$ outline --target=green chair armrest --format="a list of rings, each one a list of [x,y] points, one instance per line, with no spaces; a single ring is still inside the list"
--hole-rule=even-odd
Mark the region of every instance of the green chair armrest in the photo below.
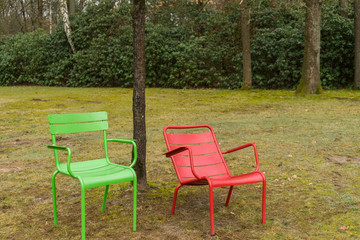
[[[133,160],[130,166],[128,167],[132,168],[135,164],[137,160],[137,147],[135,141],[137,140],[129,139],[107,139],[108,142],[116,142],[132,144],[134,149],[133,154],[134,152]]]
[[[71,176],[75,178],[74,174],[72,173],[70,165],[71,163],[71,151],[69,147],[65,147],[52,145],[48,145],[46,146],[50,149],[53,149],[54,151],[58,150],[67,151],[68,155],[67,165],[67,169],[70,175]],[[59,161],[57,157],[56,156],[56,161],[57,169],[60,170]]]

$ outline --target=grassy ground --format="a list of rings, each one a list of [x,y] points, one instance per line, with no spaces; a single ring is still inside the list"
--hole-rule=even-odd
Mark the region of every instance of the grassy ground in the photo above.
[[[147,162],[149,189],[138,194],[138,232],[131,232],[131,186],[127,184],[114,185],[110,189],[106,212],[100,213],[103,187],[86,191],[87,239],[360,239],[360,233],[360,91],[326,91],[320,96],[297,97],[290,91],[244,91],[147,89],[147,131],[148,141]],[[109,112],[109,137],[132,138],[132,89],[87,89],[32,87],[0,87],[0,123],[0,239],[80,239],[80,191],[78,181],[58,176],[58,198],[59,226],[53,227],[51,188],[51,176],[55,168],[52,152],[44,146],[50,142],[47,114],[98,111]],[[266,173],[268,184],[267,221],[265,225],[261,225],[261,184],[254,184],[235,187],[229,207],[224,206],[227,192],[226,188],[215,189],[214,194],[216,236],[210,238],[208,191],[207,187],[183,187],[179,192],[177,208],[174,216],[170,215],[173,191],[177,183],[171,162],[162,155],[166,150],[161,130],[168,125],[212,124],[223,151],[247,142],[256,142],[260,159],[260,169]],[[99,135],[86,134],[80,137],[66,136],[58,144],[71,142],[75,160],[101,156]],[[234,175],[253,170],[254,162],[250,149],[227,155],[228,165]],[[130,160],[130,153],[123,145],[110,145],[110,156],[113,161],[127,164]],[[86,141],[90,151],[80,144]]]

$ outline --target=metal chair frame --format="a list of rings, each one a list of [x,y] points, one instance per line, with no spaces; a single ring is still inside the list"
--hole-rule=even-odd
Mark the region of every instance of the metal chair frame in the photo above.
[[[108,129],[107,112],[95,112],[93,113],[61,114],[53,114],[48,116],[52,141],[52,145],[46,146],[54,151],[55,162],[57,170],[53,173],[52,178],[53,211],[54,219],[54,225],[57,226],[57,215],[56,188],[55,179],[58,173],[66,175],[79,180],[81,188],[81,231],[82,239],[85,240],[85,190],[96,187],[105,186],[105,191],[101,211],[104,212],[109,188],[109,185],[124,182],[133,181],[133,231],[136,231],[136,213],[137,191],[137,181],[136,174],[133,167],[137,159],[137,150],[135,140],[127,139],[107,139],[106,130]],[[92,132],[95,131],[102,131],[104,146],[105,158],[99,159],[76,162],[71,162],[71,152],[70,147],[56,146],[56,135],[63,134],[69,134],[87,132]],[[108,152],[107,142],[114,142],[130,144],[133,148],[133,160],[130,166],[124,166],[110,162]],[[58,151],[67,151],[67,162],[60,164]]]
[[[263,182],[262,201],[262,224],[265,224],[266,198],[266,179],[264,173],[259,170],[259,164],[258,155],[255,143],[250,143],[222,152],[216,139],[213,129],[208,125],[194,125],[190,126],[169,126],[164,128],[163,132],[168,151],[165,155],[171,158],[180,184],[175,189],[171,213],[173,216],[175,209],[177,195],[179,188],[185,185],[209,185],[210,217],[211,235],[215,235],[214,218],[213,191],[213,187],[221,187],[230,186],[225,205],[228,206],[234,186],[244,184],[256,183]],[[232,176],[225,161],[223,155],[246,148],[253,147],[256,164],[256,169],[252,172],[236,176]],[[176,134],[168,133],[168,129],[176,129],[176,131],[202,130],[206,130],[205,132],[197,133]]]

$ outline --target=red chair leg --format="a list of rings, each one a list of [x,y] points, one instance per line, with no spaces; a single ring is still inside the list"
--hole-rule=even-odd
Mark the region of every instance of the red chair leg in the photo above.
[[[172,215],[174,214],[175,208],[176,203],[177,195],[179,188],[183,185],[179,184],[175,189],[173,200],[173,202],[171,214]]]
[[[228,206],[232,192],[233,188],[233,186],[231,186],[228,193],[227,199],[225,205],[226,206]]]
[[[262,224],[265,224],[265,220],[266,204],[266,180],[264,180],[263,183],[263,187],[262,202]]]
[[[209,193],[210,209],[210,217],[211,231],[211,235],[215,235],[214,220],[214,214],[213,197],[213,188],[209,186]]]

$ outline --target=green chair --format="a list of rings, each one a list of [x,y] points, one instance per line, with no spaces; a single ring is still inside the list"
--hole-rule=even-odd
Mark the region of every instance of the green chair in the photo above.
[[[55,178],[58,172],[79,180],[81,187],[81,226],[82,239],[85,239],[85,190],[96,187],[105,186],[105,192],[101,211],[103,212],[105,209],[106,200],[110,184],[133,181],[133,231],[136,231],[136,210],[137,188],[137,179],[135,171],[132,168],[136,162],[137,158],[137,151],[135,141],[128,139],[107,139],[106,132],[108,128],[107,116],[107,112],[95,112],[93,113],[63,114],[56,114],[48,116],[52,141],[52,145],[48,145],[47,147],[54,150],[55,161],[57,170],[53,173],[52,178],[53,209],[54,219],[54,225],[57,226],[57,214],[56,193]],[[100,159],[76,162],[71,163],[71,151],[69,147],[59,146],[56,145],[56,135],[87,132],[102,131],[104,143],[104,149],[105,157]],[[107,142],[116,142],[132,144],[133,148],[133,160],[130,166],[125,166],[112,163],[109,160]],[[58,150],[67,151],[67,162],[62,164],[59,161]]]

